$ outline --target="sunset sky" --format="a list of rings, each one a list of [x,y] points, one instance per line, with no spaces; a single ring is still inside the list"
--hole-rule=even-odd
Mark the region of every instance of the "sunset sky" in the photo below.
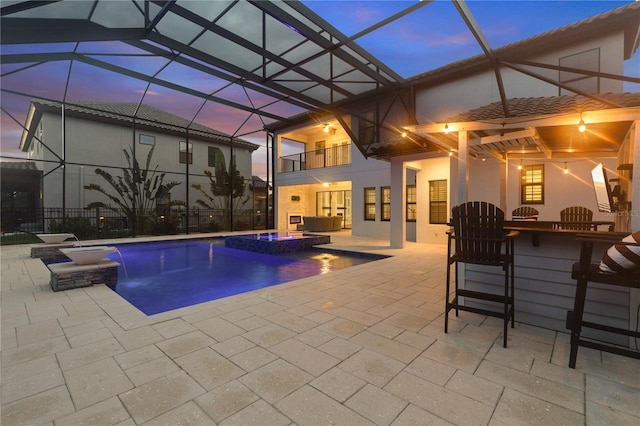
[[[357,40],[358,44],[403,77],[409,77],[483,52],[450,2],[442,0],[426,6]],[[491,47],[497,48],[622,6],[632,1],[467,1],[468,5]],[[4,161],[9,157],[24,157],[18,146],[30,99],[39,96],[61,100],[69,65],[68,61],[42,65],[19,75],[6,75],[14,68],[2,65],[2,111],[0,148]],[[254,175],[264,177],[266,156],[264,132],[252,132],[263,124],[255,117],[245,123],[248,114],[213,104],[205,107],[198,114],[200,103],[182,94],[170,94],[150,91],[144,101],[190,120],[197,113],[196,122],[230,134],[234,134],[262,146],[254,154]],[[302,2],[343,33],[351,36],[412,5],[416,1],[364,1],[342,0],[322,1],[308,0]],[[145,85],[139,81],[79,63],[75,64],[67,99],[78,100],[85,98],[129,102],[138,102]],[[625,75],[640,77],[640,54],[625,63]],[[27,52],[31,46],[3,46],[3,53]],[[636,85],[625,84],[625,91],[637,92],[640,88]],[[29,96],[12,95],[11,90],[25,91]],[[282,111],[285,116],[297,114],[300,110]],[[107,44],[100,47],[108,50]]]

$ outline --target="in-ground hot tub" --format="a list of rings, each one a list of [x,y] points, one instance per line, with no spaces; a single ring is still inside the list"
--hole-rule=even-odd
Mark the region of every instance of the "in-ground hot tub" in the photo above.
[[[293,252],[306,250],[316,245],[330,243],[330,237],[326,235],[303,234],[281,233],[273,232],[275,233],[263,233],[242,235],[230,236],[225,237],[225,247],[269,254],[276,254]]]

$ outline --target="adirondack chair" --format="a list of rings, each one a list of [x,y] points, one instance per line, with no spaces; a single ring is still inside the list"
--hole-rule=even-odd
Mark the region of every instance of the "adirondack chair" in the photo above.
[[[468,202],[452,208],[452,214],[451,229],[448,233],[448,256],[445,315],[445,333],[448,332],[449,311],[454,309],[457,317],[460,310],[496,317],[503,319],[503,347],[507,347],[507,327],[510,319],[512,328],[514,324],[514,244],[513,237],[517,235],[516,231],[509,232],[504,229],[504,212],[492,204],[485,202]],[[501,268],[504,274],[504,290],[502,294],[459,288],[458,277],[458,267],[459,263],[482,265]],[[451,265],[454,265],[455,273],[453,297],[450,289],[451,273]],[[473,299],[481,300],[485,307],[471,306],[467,303]],[[461,296],[466,299],[463,305],[461,301]]]
[[[560,220],[559,229],[586,230],[595,230],[598,228],[593,224],[591,223],[593,219],[593,213],[589,208],[578,206],[564,208],[560,213]]]
[[[519,220],[526,220],[537,221],[539,213],[537,209],[529,206],[521,206],[512,211],[512,220],[516,221]]]

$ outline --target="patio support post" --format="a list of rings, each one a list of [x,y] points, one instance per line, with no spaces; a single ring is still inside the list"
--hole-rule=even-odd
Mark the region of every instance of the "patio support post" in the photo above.
[[[635,120],[631,128],[631,144],[634,148],[633,155],[633,163],[636,177],[631,181],[631,192],[628,196],[632,203],[630,213],[630,228],[631,232],[640,231],[640,179],[637,177],[640,171],[636,169],[640,168],[640,120]],[[630,330],[638,330],[638,323],[639,319],[637,315],[638,307],[640,304],[640,289],[631,288],[630,293],[629,308]],[[636,344],[634,337],[629,337],[630,348]]]
[[[132,219],[133,223],[129,225],[132,227],[132,233],[133,237],[137,237],[137,207],[135,202],[136,198],[134,196],[132,204]],[[132,150],[133,160],[136,161],[136,145],[135,141],[136,137],[135,138],[136,130],[136,119],[135,114],[132,118]]]
[[[189,220],[189,207],[190,203],[189,192],[190,185],[189,172],[189,140],[190,142],[189,133],[189,127],[186,130],[186,137],[187,157],[185,177],[186,181],[185,186],[185,193],[186,193],[185,197],[186,211],[185,220],[186,234],[189,234],[190,225]]]
[[[456,205],[466,202],[468,197],[469,168],[468,159],[468,132],[465,130],[460,130],[458,134],[457,182],[457,199],[455,202]]]
[[[629,200],[633,200],[630,221],[630,229],[632,232],[640,230],[640,180],[637,175],[640,175],[640,170],[636,170],[640,167],[640,120],[635,120],[631,128],[631,132],[630,137],[632,141],[631,145],[634,147],[633,156],[633,164],[636,169],[634,179],[632,179],[631,188],[631,192]]]
[[[61,153],[62,157],[61,161],[62,175],[62,228],[63,232],[67,232],[66,225],[66,169],[65,165],[66,159],[66,123],[65,106],[64,101],[61,105],[61,128],[61,138],[62,146]]]
[[[390,228],[390,244],[391,248],[396,248],[400,249],[405,247],[406,237],[406,210],[404,207],[406,204],[406,167],[404,161],[400,160],[396,158],[392,158],[390,168],[391,177],[390,181],[391,185],[390,193],[391,197]]]
[[[233,209],[234,211],[233,189],[234,173],[232,173],[232,168],[234,152],[234,145],[233,136],[230,136],[230,156],[228,169],[229,171],[229,200],[230,198],[229,207],[229,230],[233,232]]]

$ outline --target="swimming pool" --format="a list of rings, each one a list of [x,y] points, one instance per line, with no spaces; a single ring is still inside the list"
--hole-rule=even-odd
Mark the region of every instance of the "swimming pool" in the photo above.
[[[116,245],[120,253],[111,253],[108,258],[121,263],[118,274],[118,284],[111,288],[121,296],[147,315],[155,314],[308,277],[380,259],[388,256],[362,254],[314,248],[309,250],[277,255],[266,254],[224,247],[224,239],[217,239],[126,244]]]

